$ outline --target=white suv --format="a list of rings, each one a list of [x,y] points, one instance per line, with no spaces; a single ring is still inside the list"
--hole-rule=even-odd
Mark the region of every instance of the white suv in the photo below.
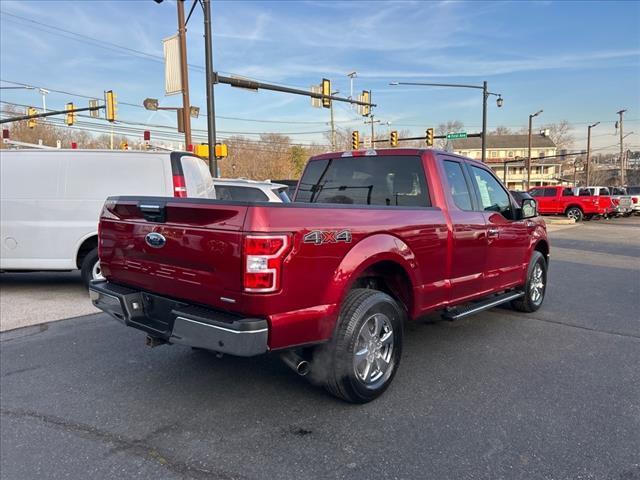
[[[213,181],[217,199],[221,200],[261,202],[290,203],[290,199],[287,193],[288,188],[285,184],[272,183],[268,180],[264,181],[257,181],[240,178],[239,179],[215,178]]]

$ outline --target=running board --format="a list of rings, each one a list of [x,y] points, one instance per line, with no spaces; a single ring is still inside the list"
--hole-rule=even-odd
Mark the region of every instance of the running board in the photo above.
[[[452,321],[461,319],[470,315],[475,314],[480,312],[511,301],[524,296],[524,292],[520,291],[512,291],[488,298],[488,299],[478,302],[472,304],[467,306],[448,309],[442,315],[444,319]]]

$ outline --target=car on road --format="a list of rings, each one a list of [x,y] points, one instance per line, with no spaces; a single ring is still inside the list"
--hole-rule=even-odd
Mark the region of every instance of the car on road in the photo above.
[[[101,215],[99,247],[105,281],[91,282],[90,293],[93,304],[124,324],[146,332],[149,346],[174,343],[243,357],[275,351],[299,374],[308,373],[331,393],[347,401],[362,403],[380,396],[390,384],[401,360],[404,321],[437,311],[452,321],[508,302],[517,310],[530,313],[540,308],[545,294],[549,247],[544,221],[537,214],[535,200],[526,197],[519,204],[485,164],[453,154],[429,149],[386,149],[323,154],[309,159],[292,203],[240,202],[201,199],[131,196],[109,197]]]
[[[577,191],[569,187],[559,186],[540,186],[529,189],[528,193],[537,201],[539,213],[543,215],[564,215],[568,218],[578,222],[598,216],[606,216],[612,213],[615,209],[609,197],[599,196],[593,196],[589,190]]]
[[[616,187],[594,186],[588,187],[574,187],[574,193],[578,195],[582,194],[610,198],[613,208],[612,215],[617,216],[629,216],[632,212],[632,200],[630,196],[628,196],[623,188]]]
[[[630,186],[625,189],[627,193],[631,198],[632,210],[635,215],[640,215],[640,186]]]
[[[67,271],[79,269],[86,284],[92,279],[102,278],[98,252],[98,221],[104,200],[111,195],[137,194],[158,196],[215,198],[211,176],[203,160],[185,152],[153,152],[106,150],[23,149],[0,151],[1,185],[1,228],[0,271]]]
[[[291,201],[287,193],[288,189],[287,185],[275,183],[268,181],[259,181],[240,178],[236,179],[226,178],[215,178],[213,181],[217,199],[223,200],[246,201],[265,201],[279,203],[288,203]]]

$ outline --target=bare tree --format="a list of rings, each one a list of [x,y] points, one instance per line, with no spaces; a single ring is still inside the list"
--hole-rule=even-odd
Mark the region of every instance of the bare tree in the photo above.
[[[513,131],[507,127],[503,126],[498,126],[494,131],[488,132],[488,135],[498,135],[496,136],[503,135],[512,135]]]
[[[458,120],[453,121],[447,121],[449,122],[439,124],[435,131],[436,136],[446,135],[450,133],[455,133],[464,131],[464,123]],[[443,149],[447,146],[447,139],[439,139],[434,141],[434,145],[436,148]]]
[[[558,123],[547,124],[542,127],[542,130],[549,129],[549,136],[556,146],[558,150],[569,149],[573,144],[574,138],[571,134],[571,128],[569,123],[567,120],[563,120]]]

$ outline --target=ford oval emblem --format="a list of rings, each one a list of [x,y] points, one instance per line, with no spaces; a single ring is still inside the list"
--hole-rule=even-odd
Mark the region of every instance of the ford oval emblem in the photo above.
[[[149,232],[145,237],[145,241],[150,247],[155,248],[162,248],[166,243],[166,238],[162,234],[154,232]]]

